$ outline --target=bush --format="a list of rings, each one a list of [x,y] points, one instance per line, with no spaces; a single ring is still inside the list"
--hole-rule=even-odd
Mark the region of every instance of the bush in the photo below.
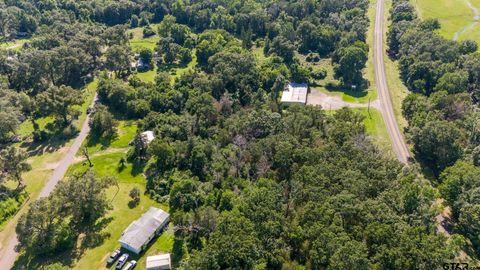
[[[312,77],[317,80],[321,80],[325,79],[327,75],[327,71],[323,69],[318,70],[312,72]]]
[[[0,203],[0,223],[4,222],[4,221],[15,214],[24,201],[26,197],[24,193],[22,193],[17,195],[13,194],[7,194],[6,199],[1,198]]]
[[[130,190],[129,195],[132,199],[129,203],[129,206],[132,207],[133,207],[138,205],[140,201],[140,191],[138,187],[135,187]]]
[[[149,26],[151,25],[149,25],[143,28],[143,37],[145,38],[150,37],[154,35],[155,35],[155,31]]]

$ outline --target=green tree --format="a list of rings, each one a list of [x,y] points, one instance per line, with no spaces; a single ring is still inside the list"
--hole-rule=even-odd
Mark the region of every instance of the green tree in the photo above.
[[[468,73],[464,71],[459,72],[447,73],[446,73],[439,79],[437,84],[435,87],[435,91],[439,91],[443,90],[448,92],[449,94],[453,94],[457,93],[466,92],[468,87]]]
[[[109,47],[106,53],[106,64],[105,62],[107,68],[115,73],[117,77],[122,78],[128,75],[130,71],[131,59],[131,50],[129,46],[125,45],[115,45],[110,47]]]
[[[96,105],[94,110],[89,121],[89,125],[91,129],[91,133],[96,136],[99,137],[113,138],[116,135],[117,131],[118,122],[114,118],[114,117],[108,110],[104,105]]]
[[[187,178],[175,183],[174,183],[171,189],[170,194],[170,200],[169,204],[172,211],[181,210],[187,212],[191,210],[195,209],[201,206],[203,202],[203,197],[199,185],[198,180]]]
[[[270,47],[268,53],[269,54],[275,53],[277,55],[283,58],[283,60],[287,63],[292,63],[294,58],[294,54],[295,48],[294,44],[283,36],[276,36],[271,42],[269,46]]]
[[[461,135],[460,130],[453,123],[445,121],[428,121],[424,127],[417,127],[412,130],[412,141],[414,144],[414,151],[417,157],[426,165],[432,169],[434,173],[438,176],[442,170],[448,166],[453,165],[463,154],[463,150],[460,143]]]
[[[199,254],[195,254],[192,259],[187,265],[187,269],[238,269],[243,268],[252,269],[260,257],[261,248],[260,244],[255,236],[255,227],[248,219],[242,216],[236,211],[231,212],[228,211],[221,213],[216,231],[212,233],[206,246]]]
[[[27,153],[23,150],[13,146],[10,146],[0,150],[0,181],[3,177],[3,179],[12,180],[17,182],[17,190],[21,189],[25,185],[21,174],[31,169],[31,165],[26,162],[27,157]]]
[[[153,63],[153,53],[150,49],[146,48],[142,48],[139,53],[143,63],[145,64],[143,65],[148,65],[150,69],[151,68]]]
[[[350,46],[346,48],[342,48],[339,55],[338,65],[337,63],[334,68],[336,77],[341,79],[344,84],[351,85],[357,85],[357,88],[361,86],[363,80],[362,76],[362,72],[365,67],[368,56],[368,52],[363,48],[359,46]]]
[[[138,187],[135,187],[130,190],[129,195],[132,200],[131,201],[134,206],[138,205],[140,201],[140,191]]]
[[[68,86],[63,85],[59,87],[55,86],[51,86],[45,91],[36,96],[36,99],[38,114],[45,116],[54,115],[64,126],[68,124],[70,120],[68,119],[76,118],[79,114],[78,110],[74,109],[74,105],[81,105],[83,101],[80,92]]]

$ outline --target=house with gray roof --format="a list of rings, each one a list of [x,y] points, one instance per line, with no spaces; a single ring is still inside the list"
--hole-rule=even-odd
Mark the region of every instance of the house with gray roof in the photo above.
[[[151,208],[138,219],[133,222],[126,228],[121,237],[119,241],[122,247],[136,254],[140,254],[142,251],[155,236],[159,234],[168,223],[170,215],[166,212],[158,208],[150,207]]]

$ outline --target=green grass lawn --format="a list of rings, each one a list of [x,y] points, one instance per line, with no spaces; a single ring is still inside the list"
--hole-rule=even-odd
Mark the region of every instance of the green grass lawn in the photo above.
[[[150,70],[145,72],[136,72],[135,74],[141,81],[146,82],[154,82],[157,72],[169,72],[171,77],[172,83],[184,73],[195,68],[197,64],[197,60],[195,48],[192,51],[192,59],[187,65],[171,64],[164,64],[159,67],[155,66],[154,70]]]
[[[133,39],[129,41],[130,45],[130,46],[134,52],[137,52],[144,48],[146,48],[152,50],[152,51],[155,50],[157,42],[158,42],[159,38],[158,36],[153,36],[153,37],[137,39]]]
[[[87,147],[91,155],[91,160],[94,165],[92,168],[98,177],[112,176],[116,178],[118,182],[118,188],[114,186],[108,189],[107,196],[111,201],[112,209],[105,218],[107,222],[100,235],[102,235],[101,240],[98,244],[79,251],[78,260],[73,261],[69,267],[76,269],[104,269],[107,259],[111,252],[120,246],[118,241],[124,229],[133,221],[137,219],[152,206],[161,208],[168,211],[168,206],[160,204],[154,201],[144,194],[146,186],[146,180],[143,174],[143,167],[136,164],[127,163],[123,169],[119,169],[119,162],[121,158],[125,156],[128,149],[128,143],[135,135],[137,128],[136,123],[129,121],[120,121],[118,131],[118,136],[105,147],[101,142],[93,143]],[[169,228],[166,232],[153,241],[146,252],[140,256],[132,256],[131,259],[138,259],[138,265],[136,269],[145,269],[145,261],[147,256],[159,254],[160,253],[171,252],[173,248],[173,229]],[[81,154],[77,152],[77,160],[69,169],[66,175],[86,171],[88,168],[87,162],[83,158]],[[128,206],[131,199],[128,194],[133,187],[139,188],[141,192],[140,204],[134,207]],[[71,259],[70,253],[66,254],[62,254],[48,263],[57,261],[64,262]],[[22,260],[16,263],[19,267],[25,263]],[[88,145],[88,141],[84,143]]]
[[[373,138],[373,140],[382,150],[387,152],[390,155],[395,156],[392,150],[392,146],[390,138],[381,114],[378,110],[371,108],[368,112],[368,108],[354,108],[353,110],[360,113],[365,116],[364,124],[366,129],[366,133]]]
[[[120,246],[118,241],[124,229],[132,222],[137,219],[152,206],[161,208],[168,211],[168,208],[153,201],[148,196],[144,195],[146,178],[129,163],[121,172],[118,168],[118,162],[125,153],[115,153],[113,154],[107,154],[91,158],[94,165],[93,169],[98,176],[113,176],[117,178],[119,185],[119,190],[115,187],[108,189],[108,197],[112,199],[112,204],[113,208],[106,218],[112,218],[111,222],[105,227],[103,231],[106,235],[101,244],[95,247],[89,248],[73,266],[74,269],[101,269],[105,267],[106,261],[111,252]],[[133,257],[130,259],[136,259],[140,262],[136,269],[145,269],[145,264],[146,256],[152,255],[160,253],[171,252],[173,245],[173,231],[170,229],[165,232],[153,242],[145,254],[140,257]],[[141,190],[141,197],[139,206],[131,208],[128,203],[130,201],[129,192],[134,186]],[[69,173],[82,171],[87,168],[82,161],[69,168]]]
[[[129,142],[133,139],[137,131],[137,127],[135,121],[119,121],[117,132],[117,136],[111,140],[91,138],[89,137],[84,141],[83,146],[88,146],[88,154],[94,154],[104,150],[111,149],[123,149],[127,147]],[[77,153],[77,156],[81,156],[83,154],[81,153]]]
[[[121,121],[119,125],[119,135],[106,149],[102,149],[98,144],[89,146],[89,151],[94,153],[91,158],[92,163],[94,164],[93,169],[97,176],[114,176],[118,180],[119,186],[119,190],[117,195],[117,188],[113,187],[109,189],[108,194],[109,198],[113,198],[112,202],[113,208],[106,218],[112,218],[111,222],[103,230],[106,236],[100,245],[87,249],[77,262],[73,266],[74,269],[101,269],[105,268],[106,261],[111,252],[120,246],[118,241],[124,229],[133,221],[138,218],[152,206],[159,207],[165,210],[169,210],[166,206],[157,203],[144,194],[146,184],[146,180],[142,172],[142,167],[135,164],[127,163],[123,169],[119,169],[119,162],[122,157],[125,157],[129,141],[134,137],[137,128],[135,124],[127,121]],[[140,256],[132,256],[131,259],[136,259],[138,263],[137,269],[145,269],[146,256],[154,255],[162,253],[171,252],[173,247],[173,230],[170,228],[160,236],[154,240],[145,253]],[[128,193],[134,187],[138,187],[142,193],[140,204],[134,208],[130,208],[128,204],[130,200]],[[84,171],[88,168],[85,161],[80,161],[69,168],[69,173]]]
[[[29,39],[17,39],[12,41],[6,42],[1,42],[0,45],[0,49],[7,49],[11,48],[11,49],[16,51],[20,50],[25,43],[29,41]]]
[[[413,0],[412,3],[415,7],[419,16],[423,19],[432,18],[437,18],[440,22],[442,27],[439,31],[439,33],[448,39],[453,39],[456,32],[461,32],[458,36],[458,40],[471,39],[480,42],[480,23],[473,25],[475,22],[474,17],[475,15],[471,8],[467,5],[467,1],[468,1],[475,7],[480,10],[480,0]],[[463,32],[463,28],[471,26],[472,27]]]
[[[155,80],[155,76],[157,75],[157,67],[155,66],[156,67],[152,70],[151,70],[144,72],[138,72],[134,74],[142,81],[145,82],[152,82],[152,84]]]
[[[134,187],[138,187],[141,191],[145,190],[145,184],[120,183],[120,190],[113,199],[114,194],[117,192],[116,188],[110,189],[108,193],[109,198],[113,198],[112,204],[114,208],[106,218],[112,218],[111,222],[103,229],[107,233],[101,245],[88,249],[84,253],[78,261],[70,268],[77,269],[105,269],[107,260],[112,251],[120,247],[119,240],[123,231],[127,228],[130,223],[137,219],[152,206],[169,210],[164,207],[156,203],[142,194],[139,205],[133,208],[128,207],[129,198],[128,193]],[[146,269],[145,261],[147,256],[156,255],[162,253],[171,253],[173,246],[173,230],[170,228],[152,242],[148,249],[139,257],[132,254],[130,258],[138,261],[136,269]],[[116,268],[112,265],[111,269]]]
[[[159,38],[158,34],[156,34],[150,37],[146,38],[143,37],[143,27],[139,27],[135,28],[132,28],[127,31],[127,35],[132,35],[133,38],[129,41],[130,46],[134,52],[138,52],[139,50],[143,48],[147,48],[153,51],[155,49],[156,45],[160,38]],[[154,31],[156,31],[158,24],[152,24],[151,27],[152,27]]]

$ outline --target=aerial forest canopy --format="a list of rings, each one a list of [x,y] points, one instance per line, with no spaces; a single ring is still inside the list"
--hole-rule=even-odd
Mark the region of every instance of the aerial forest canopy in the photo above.
[[[414,7],[407,0],[396,0],[391,11],[391,25],[388,35],[389,54],[398,61],[402,80],[411,92],[403,101],[402,112],[408,123],[407,133],[413,145],[414,152],[417,158],[432,176],[433,184],[439,187],[441,195],[452,210],[453,232],[464,234],[471,242],[476,253],[480,252],[479,229],[480,203],[473,195],[480,185],[480,174],[478,170],[480,163],[480,113],[478,106],[480,99],[480,56],[477,45],[474,41],[466,40],[459,42],[444,39],[435,31],[441,27],[436,19],[421,20],[417,18]]]
[[[58,133],[70,134],[73,120],[78,118],[82,87],[97,78],[99,102],[90,120],[93,136],[113,137],[117,118],[136,120],[140,131],[153,130],[157,137],[147,146],[138,133],[125,159],[141,167],[147,179],[147,194],[155,200],[168,205],[175,234],[173,256],[174,266],[182,269],[434,269],[454,259],[468,244],[463,236],[457,235],[451,240],[436,232],[434,201],[439,197],[435,188],[414,168],[406,168],[380,151],[367,135],[361,114],[346,108],[333,112],[310,106],[280,107],[279,98],[287,82],[309,82],[326,74],[306,68],[299,59],[331,59],[334,75],[345,87],[366,85],[362,75],[370,49],[366,43],[369,0],[302,0],[288,1],[266,0],[124,0],[120,1],[0,0],[0,34],[4,41],[28,38],[21,50],[0,50],[0,141],[6,142],[25,120],[34,123],[33,141],[41,142]],[[413,93],[405,101],[403,110],[417,157],[432,171],[442,195],[453,208],[460,232],[476,247],[469,255],[479,254],[478,225],[467,221],[478,220],[479,208],[470,189],[479,187],[477,163],[472,164],[470,157],[480,158],[478,113],[471,109],[478,100],[480,66],[475,44],[447,42],[434,34],[435,23],[418,21],[408,2],[396,0],[388,42],[391,56],[399,60],[402,78]],[[113,181],[102,182],[90,173],[72,177],[47,199],[36,201],[17,227],[22,248],[41,256],[53,256],[64,248],[73,246],[81,231],[74,218],[91,217],[83,222],[91,226],[109,210],[104,191]],[[127,29],[142,27],[144,36],[159,34],[154,51],[142,50],[137,55],[143,61],[166,69],[157,73],[154,82],[145,82],[130,70],[134,55],[129,44]],[[74,205],[64,211],[54,203],[74,199],[76,192],[90,202],[100,202],[100,212],[90,216],[92,207],[81,212]],[[76,183],[82,181],[98,189],[98,196],[88,197]],[[53,119],[51,133],[39,129],[37,121],[45,116]],[[181,74],[170,73],[168,67],[186,66],[194,60],[195,66]],[[49,211],[53,221],[43,229],[40,211]],[[454,176],[455,171],[462,171],[464,176]],[[34,224],[46,231],[33,230]],[[42,241],[49,245],[39,249]]]

